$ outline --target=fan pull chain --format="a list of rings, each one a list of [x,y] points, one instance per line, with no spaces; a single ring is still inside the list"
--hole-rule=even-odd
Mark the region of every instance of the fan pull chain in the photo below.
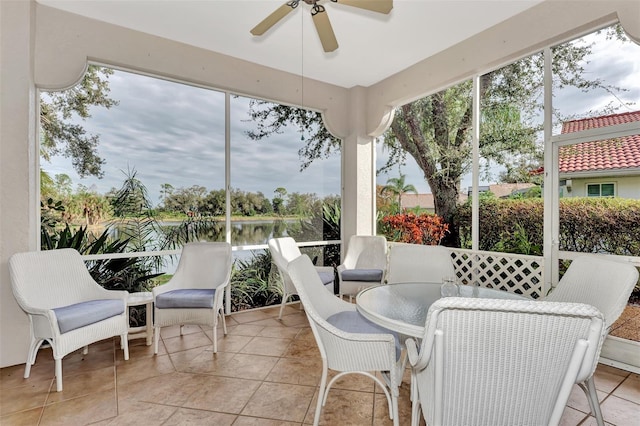
[[[301,13],[301,26],[302,30],[301,45],[301,114],[305,114],[304,105],[304,19]],[[303,143],[305,139],[304,136],[304,129],[302,125],[300,125],[300,131],[301,135],[300,139]],[[315,0],[314,3],[315,5]]]

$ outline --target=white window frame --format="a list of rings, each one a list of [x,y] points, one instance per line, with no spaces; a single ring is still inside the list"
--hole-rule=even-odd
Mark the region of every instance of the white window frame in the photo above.
[[[587,182],[585,185],[585,193],[586,197],[595,198],[600,198],[604,197],[607,198],[612,197],[616,197],[617,195],[617,186],[616,182]],[[613,185],[613,195],[609,196],[609,195],[604,196],[603,194],[602,196],[602,185]],[[596,195],[589,195],[589,186],[596,186],[594,185],[598,185],[599,189],[599,195],[595,196]]]

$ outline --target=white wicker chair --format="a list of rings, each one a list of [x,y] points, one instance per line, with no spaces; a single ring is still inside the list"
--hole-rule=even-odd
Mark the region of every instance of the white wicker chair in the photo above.
[[[278,318],[281,319],[284,308],[288,299],[297,294],[297,292],[287,272],[287,266],[289,262],[302,255],[294,239],[290,237],[283,237],[281,238],[274,238],[269,240],[268,244],[273,261],[277,268],[282,281],[282,300]],[[315,268],[328,291],[334,294],[334,268],[330,266],[316,266]]]
[[[184,324],[193,324],[213,327],[213,352],[217,353],[217,332],[218,318],[221,317],[224,335],[228,334],[223,310],[224,290],[229,284],[232,264],[231,247],[229,243],[223,242],[200,242],[184,244],[176,272],[166,284],[153,288],[154,304],[154,352],[158,354],[161,327],[173,325],[180,325],[180,332],[182,336]]]
[[[389,260],[385,282],[389,283],[408,282],[442,282],[443,278],[456,276],[454,267],[450,252],[446,247],[415,244],[393,243],[389,245]]]
[[[332,385],[342,376],[353,373],[368,376],[381,386],[388,400],[389,414],[395,426],[398,426],[398,388],[402,380],[403,354],[399,352],[399,344],[396,337],[388,330],[370,323],[356,311],[355,305],[333,296],[325,290],[308,256],[303,255],[289,263],[288,272],[303,304],[322,357],[323,367],[314,422],[318,426],[322,408],[326,402],[328,393]],[[327,384],[328,368],[340,372]],[[369,372],[382,371],[382,381]]]
[[[387,264],[387,242],[385,236],[360,236],[354,235],[349,240],[349,242],[344,260],[337,268],[339,280],[339,296],[349,295],[350,299],[362,288],[380,284],[383,282]]]
[[[427,425],[482,425],[501,426],[524,425],[558,425],[573,386],[586,379],[596,363],[604,337],[604,318],[594,306],[581,304],[451,297],[438,300],[430,308],[426,322],[426,330],[418,353],[418,342],[409,338],[406,344],[412,371],[412,391],[418,394],[413,398],[412,425],[418,425],[421,408]]]
[[[30,344],[26,361],[24,377],[28,378],[39,348],[45,340],[51,345],[55,362],[55,371],[57,391],[62,391],[62,360],[64,356],[80,348],[87,354],[89,344],[115,336],[120,336],[125,360],[129,358],[128,346],[127,291],[108,291],[94,281],[87,269],[79,253],[72,248],[55,250],[14,254],[9,261],[9,266],[13,293],[18,305],[29,315],[30,331]]]
[[[543,300],[547,301],[584,303],[594,306],[600,310],[604,316],[607,334],[612,324],[619,318],[625,308],[631,293],[638,280],[638,270],[631,264],[600,257],[581,256],[572,261],[556,288]],[[604,421],[602,415],[593,377],[596,365],[587,379],[579,385],[586,395],[593,413],[599,426],[604,426]]]

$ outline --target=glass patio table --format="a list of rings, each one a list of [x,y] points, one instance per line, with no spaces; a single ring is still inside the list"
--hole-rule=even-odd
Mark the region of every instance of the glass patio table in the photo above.
[[[356,296],[356,303],[357,309],[364,317],[381,326],[405,335],[420,338],[424,335],[424,329],[427,313],[432,303],[441,298],[441,283],[417,282],[397,283],[370,287],[363,290]],[[460,297],[474,297],[498,299],[519,299],[528,300],[524,296],[499,290],[469,285],[459,285]]]

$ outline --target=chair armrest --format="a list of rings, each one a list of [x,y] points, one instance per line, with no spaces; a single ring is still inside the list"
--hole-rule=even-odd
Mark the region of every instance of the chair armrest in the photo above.
[[[23,309],[30,318],[30,321],[32,329],[37,335],[42,335],[43,333],[51,337],[59,336],[60,333],[55,313],[52,309],[47,309],[28,307],[26,310],[23,306]]]
[[[409,338],[405,340],[405,345],[409,361],[412,367],[419,361],[419,357],[416,340],[412,338]]]
[[[315,269],[319,272],[323,272],[332,273],[334,272],[334,268],[330,266],[315,266]]]
[[[430,355],[431,348],[424,348],[424,351],[430,353],[418,353],[418,343],[416,339],[412,338],[407,338],[405,342],[406,349],[410,365],[414,371],[420,371],[424,369],[429,364],[431,356]]]
[[[56,321],[55,313],[52,309],[31,307],[32,306],[26,307],[22,306],[22,308],[27,314],[36,316],[42,316],[46,318],[51,321]]]
[[[215,286],[216,294],[221,293],[219,294],[223,294],[226,289],[229,288],[230,288],[230,278],[226,278],[224,282],[220,283],[216,288]]]

